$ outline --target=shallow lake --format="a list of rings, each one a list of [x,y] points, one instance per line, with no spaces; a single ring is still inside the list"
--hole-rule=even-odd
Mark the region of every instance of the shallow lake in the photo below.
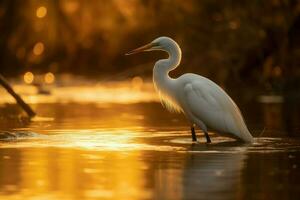
[[[0,131],[26,132],[28,136],[0,142],[0,199],[136,199],[298,199],[300,194],[300,139],[283,129],[284,120],[280,116],[280,104],[263,106],[259,104],[243,105],[242,109],[250,129],[255,137],[255,143],[251,145],[245,145],[228,138],[216,135],[214,131],[209,131],[213,144],[205,144],[203,134],[197,129],[198,143],[192,143],[189,126],[182,115],[168,113],[157,101],[143,102],[127,101],[127,103],[117,101],[122,97],[115,94],[116,103],[79,101],[35,102],[32,106],[39,116],[31,121],[21,118],[11,117],[1,118]],[[1,111],[10,113],[15,110],[14,106],[2,106]]]

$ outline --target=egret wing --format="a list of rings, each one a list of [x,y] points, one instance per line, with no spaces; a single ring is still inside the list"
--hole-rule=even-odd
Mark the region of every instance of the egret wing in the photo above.
[[[184,91],[184,95],[186,99],[185,107],[188,109],[192,116],[200,120],[207,125],[212,128],[223,132],[232,134],[237,137],[245,141],[252,141],[252,137],[247,128],[245,124],[244,120],[240,111],[236,105],[231,98],[227,95],[225,91],[213,82],[208,79],[204,79],[192,82],[185,84]]]

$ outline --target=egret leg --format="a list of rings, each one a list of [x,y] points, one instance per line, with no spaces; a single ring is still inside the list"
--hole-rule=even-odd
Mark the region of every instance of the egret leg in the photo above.
[[[195,131],[193,124],[191,127],[192,139],[192,141],[195,142],[197,141],[197,137]]]
[[[206,139],[207,143],[211,143],[211,140],[207,132],[208,131],[204,131],[204,132]]]
[[[200,121],[198,121],[198,124],[204,133],[207,143],[211,143],[211,140],[208,134],[206,125],[202,122]]]

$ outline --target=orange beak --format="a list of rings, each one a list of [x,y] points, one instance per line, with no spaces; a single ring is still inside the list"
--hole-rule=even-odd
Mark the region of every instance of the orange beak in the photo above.
[[[150,49],[154,46],[156,45],[152,43],[148,43],[150,44],[147,44],[141,47],[135,49],[125,54],[126,55],[130,55],[145,51],[149,50]]]

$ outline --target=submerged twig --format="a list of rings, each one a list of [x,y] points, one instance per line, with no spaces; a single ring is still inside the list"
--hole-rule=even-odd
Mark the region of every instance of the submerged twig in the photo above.
[[[18,104],[22,107],[29,117],[34,117],[36,114],[29,105],[25,103],[23,99],[17,94],[9,84],[7,80],[0,74],[0,84],[6,89],[8,93],[12,95]]]

